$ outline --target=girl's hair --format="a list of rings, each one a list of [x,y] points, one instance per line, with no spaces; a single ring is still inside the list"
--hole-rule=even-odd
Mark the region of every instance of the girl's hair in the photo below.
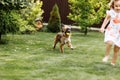
[[[109,4],[109,7],[113,9],[114,9],[114,2],[116,1],[120,1],[118,0],[111,0]]]
[[[114,0],[111,0],[109,3],[109,7],[112,8],[114,8]]]

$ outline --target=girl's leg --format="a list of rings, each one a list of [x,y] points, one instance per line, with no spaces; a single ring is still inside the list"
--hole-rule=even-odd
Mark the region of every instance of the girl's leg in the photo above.
[[[112,43],[107,43],[106,46],[106,56],[109,56],[110,54],[111,49],[112,45]]]
[[[106,43],[106,47],[105,56],[103,59],[103,62],[107,62],[109,58],[110,53],[113,42],[110,41]]]
[[[111,64],[111,65],[115,65],[115,61],[116,62],[119,50],[119,47],[115,45],[114,48],[114,53],[113,58]]]

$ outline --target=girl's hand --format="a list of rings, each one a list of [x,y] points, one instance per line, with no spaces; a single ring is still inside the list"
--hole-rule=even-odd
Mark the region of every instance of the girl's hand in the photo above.
[[[100,28],[100,30],[98,30],[102,33],[104,33],[104,28]]]

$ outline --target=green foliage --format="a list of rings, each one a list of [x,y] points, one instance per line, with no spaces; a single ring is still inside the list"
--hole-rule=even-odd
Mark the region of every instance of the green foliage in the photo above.
[[[24,24],[26,24],[20,27],[20,31],[24,32],[24,31],[28,30],[26,31],[31,31],[35,30],[35,19],[38,18],[42,20],[42,15],[44,11],[41,9],[43,3],[42,2],[42,1],[37,0],[35,3],[34,0],[32,0],[30,4],[29,2],[29,6],[27,6],[27,8],[21,10],[21,15],[24,21]]]
[[[0,27],[0,35],[5,34],[10,32],[14,33],[19,30],[17,19],[13,16],[16,15],[17,15],[14,11],[8,12],[6,12],[2,10],[0,12],[0,22],[1,20]]]
[[[51,12],[50,15],[49,21],[47,27],[48,31],[53,32],[59,32],[60,30],[61,18],[60,19],[59,9],[56,3],[53,7]]]
[[[26,3],[28,2],[25,0],[0,0],[0,22],[1,20],[0,27],[0,41],[2,36],[2,35],[7,33],[12,32],[12,33],[16,32],[17,29],[17,32],[19,28],[18,25],[17,19],[14,17],[17,15],[19,15],[15,13],[14,10],[19,10],[26,7],[28,5]]]
[[[29,26],[30,25],[33,25],[36,18],[40,18],[42,21],[42,16],[43,12],[44,12],[41,8],[43,4],[42,1],[37,0],[35,3],[34,0],[32,0],[30,4],[29,2],[29,6],[27,6],[27,8],[21,10],[21,12],[22,18],[23,18],[28,21]]]
[[[31,1],[29,0],[0,0],[0,6],[1,6],[0,10],[6,10],[4,11],[9,10],[15,10],[16,8],[16,10],[24,8],[27,6],[28,1]]]
[[[74,21],[81,27],[85,34],[86,36],[87,32],[87,28],[91,26],[91,25],[96,23],[100,23],[105,14],[105,12],[108,7],[108,5],[105,5],[109,2],[102,0],[69,0],[71,12],[68,16],[68,18]]]
[[[28,25],[28,21],[23,19],[23,18],[20,17],[22,16],[16,16],[19,26],[19,29],[20,33],[24,34],[22,33],[27,34],[29,34],[35,31],[35,29],[32,25]]]
[[[92,16],[93,20],[92,18],[93,22],[92,24],[97,23],[97,24],[100,23],[105,16],[106,14],[106,10],[109,8],[108,3],[109,0],[99,0],[101,1],[97,0],[91,0],[91,5],[93,9],[92,8],[92,12],[93,18]],[[93,4],[94,4],[94,5],[93,6]]]

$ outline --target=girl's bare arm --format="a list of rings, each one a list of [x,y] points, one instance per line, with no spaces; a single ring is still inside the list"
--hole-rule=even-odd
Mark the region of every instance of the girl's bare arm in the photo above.
[[[106,16],[100,29],[100,33],[101,31],[103,33],[106,26],[110,20],[110,15],[107,14]]]

